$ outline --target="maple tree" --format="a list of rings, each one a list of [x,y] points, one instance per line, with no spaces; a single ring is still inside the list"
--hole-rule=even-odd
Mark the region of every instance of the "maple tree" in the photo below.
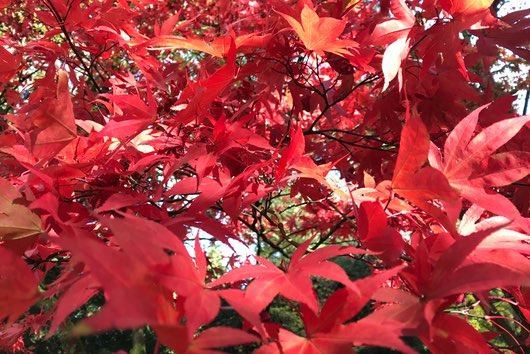
[[[26,335],[48,339],[61,332],[73,337],[119,330],[148,328],[156,337],[156,353],[162,345],[177,353],[254,352],[258,354],[289,353],[347,353],[366,346],[384,347],[407,353],[415,352],[407,339],[416,338],[431,353],[529,352],[530,340],[530,117],[514,114],[514,96],[500,92],[492,68],[498,59],[510,56],[518,64],[530,61],[530,8],[497,17],[500,1],[486,0],[212,1],[112,0],[0,0],[0,316],[0,348],[5,351],[32,352]],[[300,328],[276,321],[271,315],[278,300],[299,320]],[[357,279],[345,270],[344,261],[369,266],[370,274]],[[216,319],[231,310],[239,320],[220,325]],[[327,294],[316,288],[322,279],[334,284]],[[79,311],[96,299],[101,303],[92,311]],[[522,78],[517,88],[528,89],[528,78]],[[223,244],[223,252],[211,254]]]

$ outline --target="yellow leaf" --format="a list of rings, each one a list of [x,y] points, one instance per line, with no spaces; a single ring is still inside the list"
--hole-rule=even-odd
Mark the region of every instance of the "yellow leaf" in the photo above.
[[[42,232],[40,217],[25,206],[17,203],[18,200],[23,198],[16,188],[8,181],[0,178],[0,241],[24,238],[39,234]]]

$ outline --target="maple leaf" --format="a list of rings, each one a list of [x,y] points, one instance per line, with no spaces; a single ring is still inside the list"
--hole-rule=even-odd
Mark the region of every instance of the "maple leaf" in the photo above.
[[[38,235],[42,232],[40,217],[25,206],[17,202],[17,200],[23,200],[22,196],[16,188],[7,180],[0,178],[0,241],[4,241],[28,237]]]
[[[455,31],[459,32],[469,28],[483,28],[496,23],[497,19],[493,17],[490,11],[490,7],[494,0],[440,0],[440,4],[443,10],[447,11],[453,18],[453,23]]]
[[[377,24],[370,35],[370,41],[376,45],[380,45],[389,44],[399,39],[404,39],[408,37],[416,21],[415,17],[411,10],[409,9],[404,0],[391,0],[391,10],[394,18],[382,21],[383,22]]]
[[[227,283],[231,283],[251,278],[255,279],[246,287],[246,297],[252,304],[254,311],[259,312],[263,309],[273,300],[276,295],[280,294],[288,298],[306,304],[315,314],[318,310],[318,301],[312,289],[310,275],[323,277],[334,280],[348,286],[351,282],[343,269],[336,264],[325,260],[336,256],[354,253],[366,253],[366,251],[351,247],[330,246],[318,249],[310,254],[303,256],[312,240],[311,238],[297,248],[292,257],[286,272],[279,269],[271,262],[266,259],[257,256],[255,257],[261,265],[248,265],[234,269],[207,285],[211,288]]]
[[[163,35],[168,35],[172,33],[172,32],[182,26],[182,24],[177,24],[179,20],[181,15],[181,11],[178,11],[177,13],[171,16],[166,20],[165,20],[161,26],[156,23],[154,27],[154,32],[156,36]],[[187,22],[189,21],[184,21]]]
[[[72,252],[73,256],[84,263],[109,297],[108,302],[98,314],[90,318],[77,328],[78,333],[88,333],[92,330],[104,330],[110,328],[128,328],[148,324],[159,324],[163,325],[175,323],[179,314],[174,308],[172,296],[168,290],[160,286],[158,278],[171,274],[171,261],[178,265],[182,278],[199,279],[194,265],[182,242],[172,233],[162,225],[125,214],[124,219],[116,219],[102,218],[103,222],[110,227],[121,249],[110,247],[87,232],[80,230],[72,229],[57,241],[60,245]],[[176,254],[171,258],[165,250],[170,250]],[[161,274],[157,274],[156,270],[160,270]],[[126,269],[121,265],[127,264]]]
[[[155,120],[156,114],[156,103],[151,96],[147,105],[139,96],[135,95],[101,94],[101,96],[106,98],[113,103],[112,111],[113,117],[103,128],[99,133],[100,136],[106,136],[121,139],[132,139],[142,131]]]
[[[288,146],[284,151],[278,163],[276,174],[276,180],[279,180],[284,177],[287,169],[298,162],[304,154],[305,150],[305,138],[301,127],[298,127],[295,132],[293,128],[291,131],[291,140]]]
[[[10,322],[18,317],[30,306],[39,299],[38,286],[39,282],[27,265],[19,256],[8,250],[4,246],[0,246],[0,318],[9,317]]]
[[[219,298],[220,294],[208,288],[205,283],[206,273],[206,258],[201,248],[198,235],[195,239],[195,264],[192,263],[188,255],[177,255],[171,258],[172,272],[165,272],[158,275],[159,281],[174,292],[184,297],[184,312],[186,316],[186,323],[190,333],[194,333],[200,326],[208,323],[213,320],[218,313],[221,303]]]
[[[72,313],[87,317],[78,307],[94,305],[94,293],[105,297],[100,311],[74,325],[72,334],[151,326],[160,342],[177,353],[202,354],[222,352],[226,346],[242,345],[247,352],[260,345],[256,353],[351,353],[356,347],[373,345],[410,352],[399,337],[416,336],[434,353],[491,352],[494,333],[478,333],[466,314],[479,305],[491,316],[490,288],[499,288],[516,298],[503,308],[514,320],[502,335],[525,340],[517,314],[530,318],[530,280],[529,189],[525,184],[529,171],[528,118],[502,114],[512,110],[513,99],[508,96],[462,120],[467,108],[499,94],[498,79],[489,75],[500,45],[528,59],[528,10],[513,12],[497,20],[489,14],[494,0],[441,0],[299,1],[294,7],[284,1],[186,1],[186,6],[159,0],[77,1],[0,0],[3,29],[0,45],[0,226],[0,351],[25,351],[22,344],[38,345],[42,333],[49,338]],[[353,281],[330,257],[363,254],[350,260],[372,268],[373,275]],[[273,323],[277,296],[288,301],[296,322]],[[242,330],[218,326],[219,310],[235,311],[242,321]],[[326,297],[321,286],[338,282],[341,288]],[[461,300],[471,291],[480,302],[477,306]],[[504,55],[510,71],[520,63],[514,57]],[[476,44],[460,32],[469,31],[480,38]],[[188,236],[199,229],[194,248]],[[403,98],[406,102],[404,126],[401,117]],[[231,313],[229,326],[241,324]],[[369,250],[342,247],[354,243]],[[340,189],[330,177],[341,176]],[[330,281],[314,283],[315,275]],[[308,247],[317,236],[319,247]],[[268,257],[247,258],[254,252]]]
[[[186,107],[180,111],[173,125],[182,124],[187,124],[195,119],[200,118],[205,114],[212,103],[225,88],[229,84],[233,81],[236,73],[236,52],[235,41],[231,37],[230,46],[226,58],[226,64],[224,65],[213,74],[205,79],[195,84],[190,85],[189,90],[185,92],[179,100],[173,107],[176,108],[184,103],[189,98],[189,102],[186,103]]]
[[[314,161],[308,156],[304,156],[305,150],[305,139],[302,128],[298,126],[297,130],[291,129],[291,140],[288,146],[283,152],[277,166],[275,177],[278,182],[285,180],[302,177],[314,179],[321,183],[342,198],[346,198],[348,197],[345,192],[340,189],[335,183],[329,181],[326,176],[332,168],[335,163],[331,163],[320,165],[316,165]],[[294,174],[286,172],[291,169],[298,170],[298,173]]]
[[[184,297],[184,311],[188,328],[191,334],[201,325],[206,324],[216,316],[220,306],[220,299],[217,293],[206,288],[205,282],[206,272],[206,260],[197,236],[195,247],[195,265],[180,239],[162,225],[137,218],[124,213],[124,219],[118,219],[102,218],[103,223],[109,226],[123,251],[119,257],[129,257],[135,261],[128,260],[131,265],[135,264],[136,270],[130,269],[130,274],[127,281],[132,289],[145,292],[145,296],[153,296],[155,301],[159,302],[159,306],[165,306],[166,296],[166,291],[151,283],[155,278],[157,283],[177,294]],[[111,298],[123,296],[123,289],[109,283],[109,278],[117,275],[95,273],[102,284],[110,291]],[[139,311],[148,323],[168,324],[167,319],[163,317],[155,320],[147,313],[148,308],[133,308],[129,310],[132,314]],[[105,314],[109,317],[117,309],[108,309]],[[165,250],[170,250],[176,253],[169,257]],[[106,250],[109,254],[116,251]],[[164,316],[170,316],[170,311]],[[135,306],[134,301],[130,306]]]
[[[287,21],[297,34],[302,41],[307,50],[312,51],[322,56],[325,51],[342,56],[352,55],[348,48],[356,47],[357,43],[351,40],[342,40],[338,39],[345,29],[346,21],[330,17],[321,17],[312,9],[306,4],[300,14],[301,20],[299,21],[289,15],[282,13],[279,14]]]
[[[380,45],[389,44],[383,53],[382,70],[384,78],[383,92],[387,89],[391,81],[398,75],[400,91],[403,83],[402,76],[401,65],[408,56],[411,45],[411,33],[416,22],[415,16],[403,0],[391,0],[391,10],[395,18],[390,19],[376,25],[370,37],[370,41],[376,45]]]
[[[456,240],[446,234],[437,234],[437,242],[431,242],[431,247],[441,247],[440,254],[434,261],[429,259],[434,251],[423,240],[416,250],[416,259],[399,274],[410,285],[411,293],[396,289],[382,288],[376,292],[374,299],[388,303],[388,307],[383,307],[372,314],[374,320],[383,322],[389,320],[407,323],[408,327],[421,330],[427,327],[427,333],[436,333],[436,317],[445,307],[447,303],[454,300],[453,296],[466,292],[488,290],[494,287],[499,287],[530,282],[528,275],[528,261],[522,255],[512,251],[502,251],[493,250],[491,246],[483,248],[478,247],[495,233],[505,227],[506,223],[492,226]]]
[[[399,349],[405,352],[412,352],[398,338],[397,326],[389,326],[374,332],[373,324],[362,321],[346,325],[342,325],[357,314],[364,306],[381,284],[389,278],[395,276],[402,268],[401,266],[357,280],[349,287],[339,289],[329,296],[318,315],[303,303],[300,310],[305,329],[306,337],[299,336],[281,327],[277,338],[279,348],[263,346],[256,352],[261,354],[276,353],[354,353],[352,345],[380,345]],[[388,333],[381,338],[381,332]]]
[[[152,274],[160,284],[184,297],[184,309],[188,330],[193,334],[200,325],[209,323],[216,316],[220,306],[219,296],[214,291],[207,289],[205,284],[206,270],[206,261],[197,236],[195,240],[195,265],[181,241],[165,227],[156,223],[148,222],[129,216],[125,216],[126,221],[118,219],[104,219],[104,223],[111,227],[121,246],[129,255],[142,260],[153,270],[159,270]],[[168,258],[164,249],[173,250],[176,254]],[[157,235],[153,237],[137,237],[140,235]]]
[[[481,48],[485,47],[488,51],[496,50],[496,46],[499,45],[510,50],[517,55],[529,61],[530,61],[530,48],[529,50],[530,38],[528,35],[528,31],[530,20],[530,9],[522,9],[524,10],[515,11],[508,13],[500,19],[502,20],[501,24],[492,28],[477,30],[471,32],[479,38],[479,45]]]
[[[94,331],[102,331],[111,328],[131,328],[148,324],[159,324],[174,323],[177,319],[177,314],[173,306],[169,292],[163,290],[154,282],[148,267],[140,261],[141,259],[119,250],[105,245],[102,241],[93,238],[92,234],[74,229],[57,241],[61,246],[70,251],[75,259],[84,263],[93,276],[102,287],[107,297],[107,301],[104,307],[96,314],[77,326],[74,331],[79,334],[88,334]],[[128,264],[125,269],[122,264]]]
[[[478,12],[482,12],[489,9],[494,0],[440,0],[439,2],[443,9],[448,12],[456,16],[460,15],[461,16],[467,15],[471,15]]]
[[[318,165],[308,156],[302,156],[299,161],[291,166],[291,167],[299,172],[292,177],[301,177],[310,178],[316,180],[333,192],[339,197],[345,199],[349,196],[332,180],[325,178],[332,169],[334,164],[337,162]]]
[[[493,231],[488,238],[481,243],[477,248],[481,249],[498,250],[502,249],[516,251],[522,254],[528,254],[530,246],[530,236],[520,232],[516,227],[509,228],[504,227],[496,231]],[[462,235],[468,235],[477,232],[495,228],[499,226],[505,226],[509,220],[503,217],[496,216],[485,219],[477,223],[485,210],[477,205],[472,205],[463,216],[459,226],[459,233]]]
[[[442,200],[452,203],[458,198],[458,193],[449,183],[445,175],[438,170],[430,166],[422,167],[426,161],[428,156],[430,140],[427,129],[421,120],[415,112],[409,114],[409,109],[407,106],[406,115],[406,120],[402,131],[400,147],[392,181],[392,189],[396,192],[415,204],[419,207],[437,218],[450,232],[455,232],[454,225],[443,211],[428,201],[435,199]]]
[[[222,58],[225,54],[217,48],[207,43],[201,38],[186,37],[167,35],[160,35],[145,42],[140,46],[146,46],[152,50],[175,49],[193,50],[203,52],[211,55],[215,57]]]
[[[55,311],[49,330],[48,337],[51,337],[56,331],[69,314],[84,304],[98,292],[100,288],[100,285],[90,273],[82,277],[77,279],[73,284],[69,284],[68,288],[63,291],[56,304],[54,309]]]
[[[405,243],[398,231],[388,226],[387,215],[379,202],[370,202],[366,201],[361,203],[358,214],[358,226],[359,238],[363,245],[374,252],[380,252],[380,256],[387,264],[391,264],[397,260],[404,249]]]
[[[56,98],[49,100],[31,114],[32,122],[35,127],[30,133],[30,139],[29,143],[32,153],[37,157],[43,159],[48,159],[53,156],[65,147],[71,141],[75,139],[77,135],[72,102],[68,85],[68,73],[60,69],[58,74]]]
[[[137,193],[131,193],[125,194],[121,193],[117,193],[111,195],[104,203],[95,210],[100,213],[105,211],[109,211],[116,210],[139,203],[144,203],[148,201],[148,199],[145,195]]]
[[[503,152],[490,155],[487,160],[483,160],[482,169],[481,171],[478,166],[469,179],[471,184],[479,183],[485,185],[495,187],[507,186],[514,182],[522,179],[530,173],[530,152],[526,151],[512,151],[510,152]]]
[[[377,346],[390,348],[398,350],[404,353],[415,353],[415,351],[406,346],[399,338],[399,324],[392,325],[388,322],[384,324],[373,322],[368,318],[349,324],[337,326],[333,332],[325,333],[314,333],[311,339],[301,337],[285,329],[280,329],[278,338],[282,349],[281,351],[270,350],[258,351],[256,353],[265,354],[273,354],[280,353],[291,354],[300,353],[307,354],[330,353],[338,354],[347,353],[356,353],[351,346]]]
[[[216,38],[213,42],[207,43],[201,38],[189,37],[185,37],[161,34],[155,37],[138,46],[145,46],[150,50],[176,49],[193,50],[198,51],[212,55],[213,57],[222,58],[229,55],[232,38],[225,36]],[[234,44],[238,52],[245,52],[257,48],[264,48],[270,40],[271,34],[262,35],[251,33],[235,37]]]
[[[13,75],[15,75],[18,68],[22,60],[22,56],[10,53],[7,49],[2,46],[0,48],[0,84],[5,85],[11,79]]]
[[[387,47],[383,56],[382,66],[382,70],[384,77],[384,84],[382,90],[384,91],[388,88],[391,81],[397,76],[398,76],[399,87],[401,91],[403,81],[402,77],[401,66],[403,61],[407,58],[410,48],[410,39],[400,38],[391,44]]]
[[[473,134],[476,128],[480,113],[490,105],[485,105],[472,112],[459,123],[448,136],[444,146],[443,160],[435,148],[430,150],[430,160],[434,167],[443,172],[450,184],[459,191],[460,195],[485,209],[506,217],[510,219],[520,218],[519,213],[510,201],[501,195],[485,189],[494,186],[504,186],[526,177],[530,172],[529,153],[520,151],[493,154],[523,128],[530,120],[530,116],[519,117],[501,120],[485,128],[473,138]]]
[[[225,353],[213,349],[217,348],[226,347],[255,342],[260,341],[257,337],[241,330],[233,328],[220,326],[209,328],[203,331],[197,336],[190,340],[186,326],[153,326],[158,338],[166,345],[177,353],[188,354],[208,354]]]
[[[476,332],[475,328],[464,320],[456,316],[439,312],[433,320],[431,329],[431,333],[424,330],[419,336],[427,346],[430,351],[436,353],[457,352],[464,347],[476,353],[491,353],[491,349],[485,340],[483,333]]]
[[[479,248],[481,244],[497,231],[502,229],[507,223],[495,225],[475,232],[454,242],[438,259],[429,278],[429,284],[424,288],[424,293],[427,298],[445,297],[466,291],[478,291],[521,281],[526,282],[530,281],[527,275],[528,261],[523,261],[524,257],[513,252],[507,252],[513,254],[508,261],[500,261],[505,254],[503,251],[492,251],[492,244],[487,248]]]

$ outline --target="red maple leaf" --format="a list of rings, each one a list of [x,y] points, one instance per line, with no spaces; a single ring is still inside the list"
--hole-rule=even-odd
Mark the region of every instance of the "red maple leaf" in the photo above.
[[[291,299],[306,304],[313,312],[318,312],[318,301],[312,287],[310,275],[323,277],[334,280],[347,286],[351,283],[343,269],[335,263],[327,261],[327,259],[341,255],[367,252],[353,247],[330,246],[317,249],[309,254],[303,256],[313,239],[309,239],[297,248],[292,257],[288,267],[285,272],[266,259],[255,256],[260,265],[248,265],[234,269],[208,285],[212,288],[227,283],[231,283],[249,279],[255,279],[246,287],[245,296],[248,302],[248,306],[252,306],[253,311],[260,312],[279,294]]]
[[[520,180],[530,174],[530,154],[525,151],[518,151],[494,153],[505,144],[521,130],[529,130],[525,126],[530,120],[530,116],[517,117],[501,120],[485,128],[473,138],[473,134],[476,128],[480,113],[488,106],[482,106],[470,114],[459,123],[449,135],[445,143],[443,158],[437,148],[431,148],[429,158],[432,166],[443,173],[452,187],[459,191],[460,195],[485,209],[510,219],[520,219],[520,214],[513,204],[506,198],[490,189],[489,187],[504,186]],[[522,225],[527,224],[521,220]]]

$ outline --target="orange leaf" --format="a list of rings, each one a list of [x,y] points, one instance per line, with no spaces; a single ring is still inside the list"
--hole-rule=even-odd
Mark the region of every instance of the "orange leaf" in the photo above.
[[[440,3],[443,9],[452,14],[452,15],[463,14],[469,15],[489,9],[490,6],[493,2],[493,0],[440,0]]]
[[[319,55],[323,55],[323,51],[330,52],[341,56],[351,54],[347,48],[357,46],[356,42],[349,40],[342,40],[338,39],[344,30],[346,23],[344,20],[340,20],[330,17],[319,17],[317,13],[309,7],[305,5],[301,12],[301,22],[286,14],[280,13],[291,26],[300,38],[307,50],[314,51]]]
[[[177,49],[190,50],[198,51],[206,53],[216,57],[222,58],[224,53],[221,52],[215,48],[212,47],[201,38],[187,38],[179,36],[167,35],[161,35],[151,39],[143,44],[141,46],[147,46],[149,50]]]

